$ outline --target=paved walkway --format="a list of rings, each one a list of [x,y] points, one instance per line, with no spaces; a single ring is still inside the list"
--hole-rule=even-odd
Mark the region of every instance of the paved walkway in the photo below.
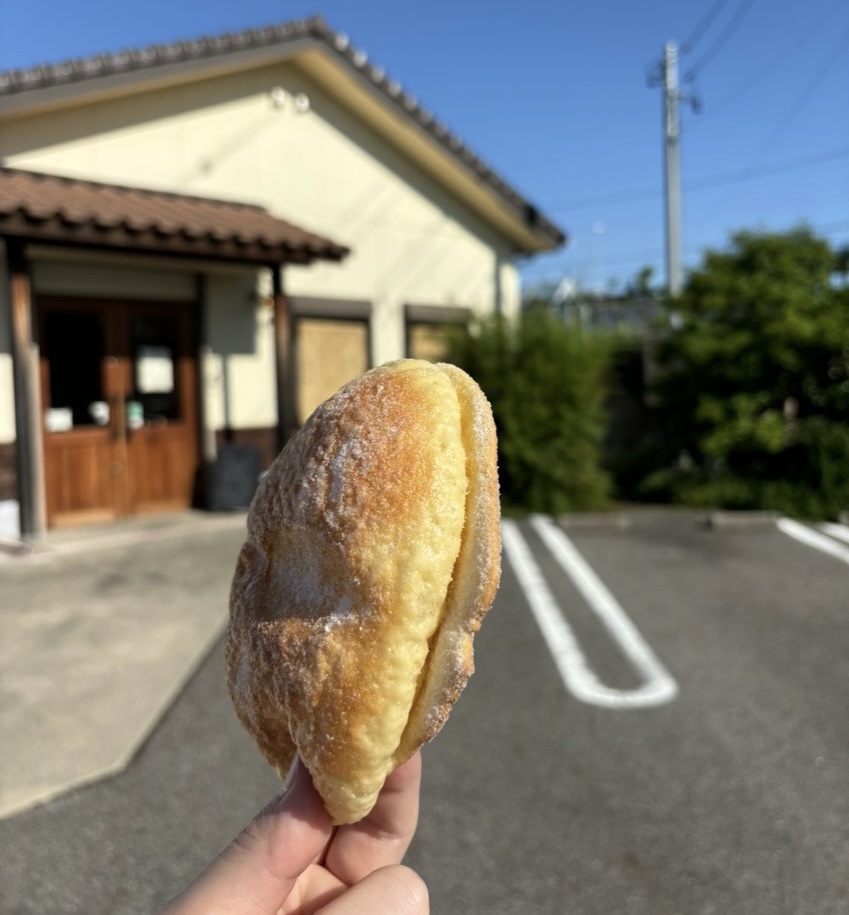
[[[36,551],[17,554],[0,546],[0,818],[8,817],[91,781],[119,772],[128,764],[201,661],[223,633],[226,623],[229,588],[236,557],[244,536],[244,515],[192,512],[51,532]],[[564,518],[564,524],[631,524],[628,516],[605,515]]]
[[[51,532],[35,551],[19,555],[0,550],[0,805],[0,817],[8,817],[73,788],[122,770],[130,761],[197,666],[221,636],[226,625],[229,584],[244,530],[244,515],[191,512],[81,529]]]

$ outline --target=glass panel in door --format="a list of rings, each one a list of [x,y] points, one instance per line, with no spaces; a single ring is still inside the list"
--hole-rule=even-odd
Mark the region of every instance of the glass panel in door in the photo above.
[[[58,431],[93,425],[106,425],[109,416],[102,407],[107,401],[103,386],[102,364],[105,354],[104,328],[100,315],[96,312],[69,311],[49,311],[45,316],[41,351],[49,363],[49,413],[45,418],[48,428]]]

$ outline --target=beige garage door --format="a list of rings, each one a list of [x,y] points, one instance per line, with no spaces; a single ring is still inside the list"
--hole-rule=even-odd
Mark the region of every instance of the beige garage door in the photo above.
[[[297,399],[298,423],[302,424],[317,406],[347,382],[358,376],[368,369],[368,325],[362,321],[339,320],[303,317],[296,320],[296,366],[298,382]]]

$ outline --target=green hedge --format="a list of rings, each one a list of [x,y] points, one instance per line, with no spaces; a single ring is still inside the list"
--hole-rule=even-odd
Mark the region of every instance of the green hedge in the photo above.
[[[469,334],[450,339],[448,359],[466,370],[480,385],[491,402],[499,436],[499,468],[503,502],[508,509],[553,513],[597,509],[605,506],[611,483],[600,465],[607,422],[605,407],[611,350],[607,340],[597,334],[584,334],[542,309],[528,312],[512,323],[498,316],[475,324]]]
[[[717,507],[740,510],[769,510],[788,515],[812,519],[836,518],[849,504],[849,427],[820,417],[812,417],[799,424],[794,444],[775,455],[748,454],[744,465],[739,459],[728,466],[710,470],[695,464],[684,463],[654,471],[642,483],[639,494],[647,499],[708,508]]]

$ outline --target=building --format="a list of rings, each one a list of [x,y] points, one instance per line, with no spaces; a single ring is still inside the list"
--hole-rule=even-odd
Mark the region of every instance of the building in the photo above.
[[[565,235],[399,86],[320,18],[0,74],[0,239],[6,279],[0,286],[0,536],[36,537],[46,527],[210,504],[227,455],[251,453],[264,467],[313,408],[339,385],[369,367],[403,355],[429,356],[438,353],[438,328],[493,311],[515,313],[521,300],[515,258],[558,248]]]

